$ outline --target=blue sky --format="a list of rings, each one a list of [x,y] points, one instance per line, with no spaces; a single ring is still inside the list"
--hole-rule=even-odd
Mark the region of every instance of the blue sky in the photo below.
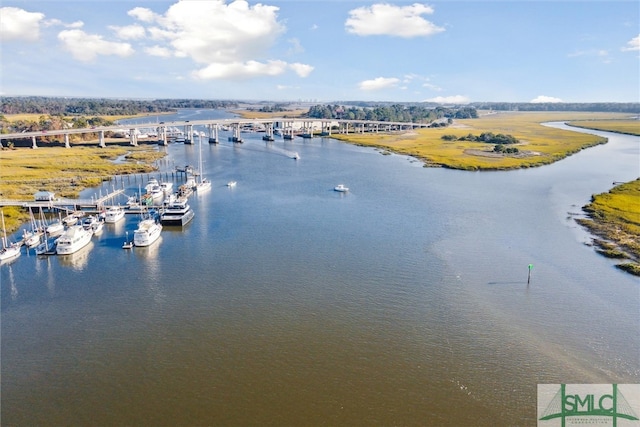
[[[270,0],[262,2],[207,0],[122,0],[2,1],[0,11],[1,74],[0,91],[3,96],[27,95],[141,98],[184,98],[330,102],[355,100],[402,102],[436,101],[445,103],[494,101],[515,102],[640,102],[640,4],[636,1],[481,1],[410,2]]]

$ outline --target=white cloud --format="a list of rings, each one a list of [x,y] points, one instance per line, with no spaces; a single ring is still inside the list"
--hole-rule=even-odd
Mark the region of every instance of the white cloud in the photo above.
[[[293,70],[299,77],[303,77],[304,78],[308,76],[314,69],[314,67],[306,64],[298,63],[291,63],[293,64],[289,64],[289,68]]]
[[[154,21],[160,17],[160,16],[155,13],[149,9],[141,7],[137,7],[127,12],[128,15],[141,21],[146,23],[150,23]]]
[[[445,104],[466,104],[470,102],[469,98],[465,96],[461,95],[456,95],[454,96],[448,96],[446,97],[440,96],[424,100],[424,102],[429,102]]]
[[[362,36],[379,35],[388,35],[408,38],[420,36],[429,36],[444,31],[444,28],[439,27],[422,17],[425,14],[432,14],[434,10],[428,5],[416,3],[409,6],[398,6],[390,4],[377,3],[369,7],[362,7],[349,11],[350,16],[345,23],[347,32]]]
[[[124,40],[131,40],[140,39],[144,38],[146,33],[144,27],[136,24],[122,27],[116,26],[109,26],[109,30],[110,29],[115,32],[117,37]]]
[[[45,27],[58,26],[62,26],[66,28],[76,29],[78,28],[82,28],[84,25],[83,21],[76,21],[72,23],[68,24],[66,24],[60,20],[58,19],[50,19],[43,22],[43,26]]]
[[[620,49],[623,51],[640,51],[640,33],[637,37],[633,38],[629,41],[628,41],[626,46]]]
[[[362,81],[358,85],[361,90],[367,91],[371,91],[384,89],[396,87],[400,81],[398,78],[391,78],[379,77],[374,79]]]
[[[428,83],[424,83],[422,86],[430,90],[438,92],[443,90],[442,88],[438,86],[427,82]]]
[[[41,13],[33,13],[19,8],[11,7],[4,7],[0,9],[1,20],[0,18],[0,40],[5,41],[15,40],[34,41],[39,40],[41,21],[44,19],[45,15]]]
[[[130,44],[105,41],[101,36],[88,34],[81,30],[76,29],[72,30],[64,30],[58,34],[58,39],[62,42],[64,49],[70,52],[75,59],[85,62],[91,62],[99,55],[115,55],[123,57],[132,55],[134,51]]]
[[[227,4],[225,0],[211,0],[207,1],[180,1],[174,4],[162,15],[157,14],[148,9],[139,7],[131,10],[127,13],[147,26],[146,31],[150,38],[159,44],[146,51],[157,56],[168,56],[166,50],[170,50],[173,57],[189,58],[203,67],[193,72],[192,76],[199,79],[244,78],[262,75],[271,76],[279,74],[290,68],[304,78],[314,68],[304,64],[288,64],[283,61],[266,57],[268,51],[285,31],[285,27],[277,19],[278,7],[258,4],[251,6],[245,0],[236,0]],[[300,51],[301,47],[297,39],[292,39],[293,53]]]
[[[144,52],[151,56],[155,56],[159,57],[168,58],[172,56],[172,54],[171,50],[161,46],[156,45],[154,46],[148,47],[144,49]]]
[[[240,80],[253,77],[265,75],[270,76],[274,76],[279,75],[285,72],[287,68],[287,62],[275,60],[266,62],[266,63],[251,60],[244,62],[220,63],[211,63],[206,67],[195,71],[191,74],[194,78],[203,80],[214,79],[236,79]]]
[[[564,102],[559,98],[542,95],[540,95],[529,102],[534,103],[559,103]]]

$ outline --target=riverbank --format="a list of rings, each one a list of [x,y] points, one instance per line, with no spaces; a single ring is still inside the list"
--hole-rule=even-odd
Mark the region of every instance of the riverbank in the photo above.
[[[410,155],[423,161],[426,167],[443,167],[464,170],[505,170],[534,167],[553,163],[586,148],[606,143],[606,139],[598,136],[552,128],[541,124],[547,122],[582,120],[624,119],[629,116],[615,113],[525,112],[501,112],[485,114],[476,119],[456,120],[453,125],[441,128],[416,129],[402,133],[334,134],[333,138],[358,145],[374,147],[386,152]],[[520,143],[512,145],[520,151],[515,154],[498,154],[493,151],[494,145],[480,142],[445,140],[443,136],[454,136],[458,138],[471,134],[477,136],[484,132],[501,133],[514,136]]]
[[[104,148],[97,147],[97,141],[92,143],[74,144],[71,149],[60,147],[49,147],[10,149],[0,150],[0,199],[21,200],[31,200],[36,192],[42,190],[54,192],[57,197],[77,198],[82,190],[100,185],[102,181],[108,180],[115,175],[147,173],[157,169],[153,163],[167,154],[157,149],[157,145],[140,145],[136,147],[128,145],[108,145]],[[28,213],[17,207],[3,207],[7,233],[15,232],[21,224],[28,220]]]
[[[612,132],[616,133],[640,136],[640,120],[635,119],[633,120],[601,120],[579,121],[572,121],[565,123],[569,126],[573,126],[588,129]]]
[[[608,192],[592,196],[592,202],[583,207],[589,218],[576,220],[600,239],[594,239],[594,245],[599,253],[610,258],[626,260],[616,267],[640,277],[640,178],[633,181],[618,185]]]

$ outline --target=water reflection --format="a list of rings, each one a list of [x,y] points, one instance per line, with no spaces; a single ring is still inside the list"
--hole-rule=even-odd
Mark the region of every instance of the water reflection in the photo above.
[[[8,266],[11,295],[11,299],[15,301],[17,299],[18,293],[13,272],[13,270],[10,264]]]
[[[91,242],[76,252],[71,254],[65,255],[57,255],[60,265],[71,268],[78,271],[82,271],[87,267],[91,250],[94,248],[94,242]]]

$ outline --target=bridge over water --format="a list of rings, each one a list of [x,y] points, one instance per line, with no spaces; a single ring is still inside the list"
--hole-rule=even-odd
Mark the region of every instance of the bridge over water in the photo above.
[[[143,123],[85,128],[28,132],[5,134],[0,134],[0,144],[14,140],[31,139],[32,148],[38,148],[37,142],[40,137],[62,136],[66,149],[71,147],[69,136],[75,134],[98,133],[98,145],[105,148],[106,144],[105,134],[109,133],[113,134],[124,133],[128,136],[130,145],[136,146],[140,137],[140,129],[154,129],[159,144],[167,145],[169,140],[179,138],[189,145],[194,140],[194,135],[202,136],[198,131],[194,131],[194,126],[204,126],[206,129],[205,136],[210,144],[219,142],[219,130],[228,130],[233,133],[229,140],[235,142],[242,142],[241,131],[246,128],[259,125],[264,129],[265,135],[262,139],[274,141],[276,132],[281,134],[284,139],[292,139],[294,135],[310,138],[316,135],[329,136],[333,133],[393,132],[430,126],[424,123],[329,119],[293,118],[243,119],[230,119],[179,121],[152,123]]]

